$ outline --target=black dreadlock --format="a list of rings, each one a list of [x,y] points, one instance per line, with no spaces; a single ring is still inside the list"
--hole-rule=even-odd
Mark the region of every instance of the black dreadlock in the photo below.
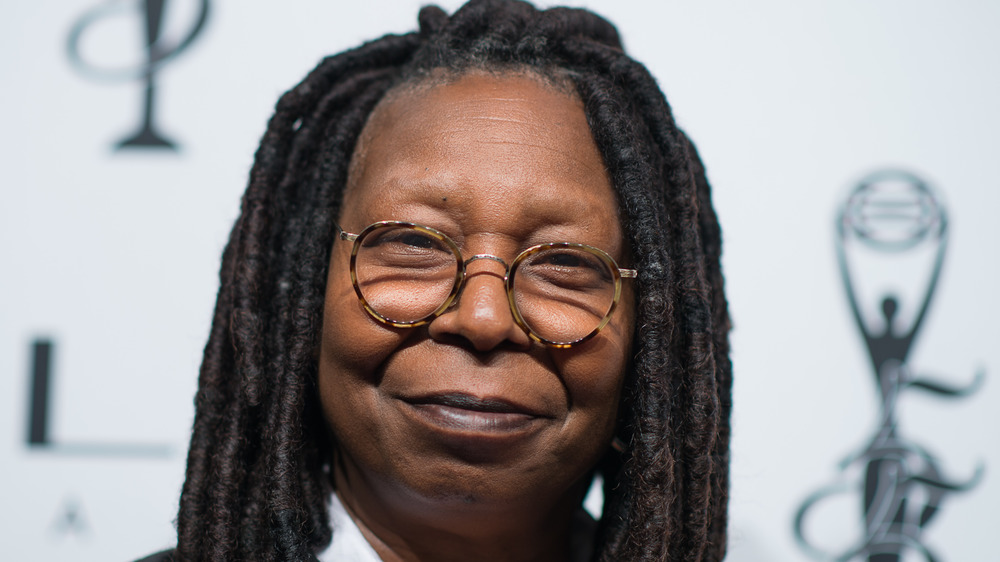
[[[584,104],[586,116],[621,202],[623,225],[638,268],[635,356],[627,379],[619,433],[627,445],[624,455],[609,455],[598,468],[604,479],[605,504],[594,559],[600,561],[719,561],[725,554],[731,366],[728,356],[729,323],[720,267],[720,233],[701,162],[692,144],[675,124],[665,98],[645,68],[625,55],[614,26],[585,10],[558,8],[540,11],[521,1],[473,0],[450,17],[434,6],[420,10],[420,32],[390,35],[322,61],[306,79],[280,99],[256,155],[242,209],[223,256],[219,295],[199,380],[195,420],[179,514],[176,560],[307,561],[332,540],[328,516],[332,446],[318,400],[316,363],[327,269],[350,159],[367,116],[390,89],[426,79],[434,72],[458,75],[471,69],[527,69],[542,77],[569,78]]]

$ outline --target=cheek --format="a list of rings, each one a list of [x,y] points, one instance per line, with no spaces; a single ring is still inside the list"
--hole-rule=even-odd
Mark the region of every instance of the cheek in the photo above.
[[[581,345],[579,349],[553,350],[558,370],[562,375],[574,408],[580,408],[601,420],[594,423],[613,423],[616,416],[626,372],[632,352],[632,337],[634,326],[634,307],[632,291],[624,291],[614,318],[597,337]]]
[[[385,360],[400,343],[400,335],[372,319],[362,308],[350,281],[349,272],[332,267],[327,283],[319,356],[319,392],[324,415],[338,441],[351,450],[365,447],[365,441],[358,436],[374,435],[376,416],[371,416],[373,397],[377,390],[379,369]]]
[[[550,449],[562,465],[578,467],[578,477],[594,466],[606,451],[614,435],[627,360],[623,349],[619,344],[606,337],[598,337],[581,345],[578,353],[572,353],[573,349],[554,355],[558,371],[562,376],[571,406],[566,424],[567,434],[565,439]]]
[[[363,308],[357,297],[346,268],[339,269],[331,265],[325,296],[320,352],[320,384],[329,383],[331,377],[352,376],[365,378],[366,374],[371,374],[384,359],[399,343],[399,334],[371,318]]]
[[[600,337],[585,343],[576,354],[571,350],[555,355],[556,365],[564,380],[573,409],[590,417],[590,423],[599,426],[613,425],[616,415],[627,362],[628,347],[615,339]]]
[[[375,321],[362,308],[350,280],[349,273],[331,265],[325,298],[318,367],[318,388],[325,417],[338,439],[344,439],[356,434],[365,434],[373,428],[365,426],[372,421],[365,413],[371,411],[372,395],[377,391],[378,373],[385,360],[401,343],[400,334]]]

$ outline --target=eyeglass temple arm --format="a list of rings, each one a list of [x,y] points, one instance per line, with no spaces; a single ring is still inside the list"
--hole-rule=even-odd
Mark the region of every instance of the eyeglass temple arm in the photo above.
[[[622,278],[637,278],[638,271],[634,269],[627,269],[619,268],[619,273]]]
[[[338,235],[340,239],[353,242],[357,239],[359,235],[350,233],[344,231],[340,225],[335,223],[335,226],[338,232]]]

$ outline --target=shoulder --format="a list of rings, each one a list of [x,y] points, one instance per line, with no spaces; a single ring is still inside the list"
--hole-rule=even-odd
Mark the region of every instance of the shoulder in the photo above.
[[[136,560],[136,562],[173,562],[173,552],[174,554],[173,548],[169,550],[161,551],[146,557]]]

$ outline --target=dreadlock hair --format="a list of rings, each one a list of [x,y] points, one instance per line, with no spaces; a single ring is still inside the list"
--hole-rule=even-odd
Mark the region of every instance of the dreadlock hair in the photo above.
[[[633,361],[626,379],[618,433],[627,446],[624,454],[610,453],[597,468],[604,480],[605,502],[593,558],[598,561],[719,561],[725,555],[731,392],[727,310],[720,267],[720,233],[703,167],[694,147],[676,125],[665,98],[646,69],[624,54],[617,31],[609,22],[585,10],[561,8],[539,11],[522,1],[473,0],[449,17],[437,6],[421,9],[418,32],[387,36],[322,61],[300,84],[282,96],[257,152],[239,217],[223,255],[220,290],[200,375],[195,419],[180,507],[175,561],[232,560],[297,561],[312,559],[332,538],[327,509],[333,446],[320,407],[317,389],[317,355],[329,258],[351,155],[368,116],[388,91],[442,72],[456,77],[469,70],[527,70],[543,77],[568,78],[584,105],[585,114],[620,201],[622,223],[639,272]]]

